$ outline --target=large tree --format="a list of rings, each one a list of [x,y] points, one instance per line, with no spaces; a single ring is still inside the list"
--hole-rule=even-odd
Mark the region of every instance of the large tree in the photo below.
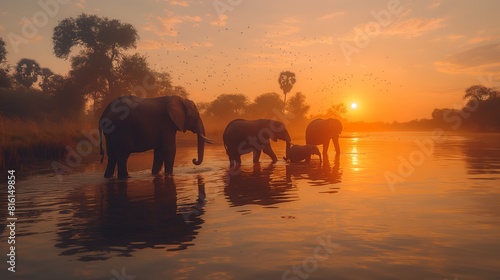
[[[40,67],[38,63],[33,59],[23,58],[17,64],[15,73],[14,77],[17,81],[28,89],[36,82],[40,73]]]
[[[151,87],[155,87],[155,81],[153,72],[150,68],[145,56],[140,55],[136,53],[132,55],[124,55],[115,69],[116,79],[117,86],[121,92],[131,92],[131,94],[150,95],[154,95]],[[134,92],[134,87],[138,87],[136,86],[141,86],[141,90],[145,90],[147,92]]]
[[[105,95],[111,98],[118,95],[116,84],[115,68],[123,52],[128,49],[136,47],[136,43],[139,37],[137,31],[131,24],[125,23],[115,19],[110,19],[93,15],[82,14],[75,18],[71,17],[63,20],[55,27],[52,39],[54,44],[54,52],[57,57],[67,59],[70,55],[73,48],[78,47],[80,52],[71,58],[74,71],[72,73],[75,77],[77,81],[92,81],[99,84],[99,79],[104,79],[107,83]]]
[[[464,99],[469,99],[469,101],[475,100],[476,101],[482,101],[494,98],[497,96],[497,92],[495,89],[486,87],[487,86],[479,85],[473,85],[468,88],[467,88],[465,92]]]
[[[280,73],[278,81],[280,86],[280,88],[283,92],[284,96],[284,100],[283,105],[284,103],[283,111],[284,111],[286,104],[286,96],[291,90],[296,81],[296,78],[295,73],[288,71],[284,71]]]

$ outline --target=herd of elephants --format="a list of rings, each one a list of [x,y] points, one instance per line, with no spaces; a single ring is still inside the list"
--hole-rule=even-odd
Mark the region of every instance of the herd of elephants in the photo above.
[[[127,161],[131,153],[142,152],[153,149],[154,155],[152,170],[152,174],[157,175],[164,164],[166,175],[172,175],[176,149],[176,131],[190,131],[197,134],[198,159],[193,159],[193,164],[198,165],[202,163],[204,154],[204,145],[211,142],[205,135],[205,128],[197,108],[193,101],[177,96],[166,96],[154,98],[142,98],[134,96],[122,96],[109,103],[102,114],[99,122],[100,150],[102,156],[101,163],[104,157],[104,150],[102,146],[102,134],[104,133],[106,140],[107,164],[104,177],[111,179],[114,175],[115,167],[118,166],[117,178],[128,178]],[[284,160],[292,162],[309,161],[312,154],[319,155],[321,161],[321,155],[316,145],[323,145],[323,158],[326,158],[330,140],[332,139],[337,154],[340,154],[339,135],[343,128],[341,122],[336,119],[316,119],[310,122],[306,129],[306,145],[293,145],[289,134],[284,124],[279,121],[268,119],[249,120],[235,119],[228,123],[223,134],[223,143],[230,162],[231,167],[239,166],[241,162],[241,155],[253,152],[253,163],[259,162],[261,152],[267,154],[274,163],[278,160],[270,145],[270,140],[282,140],[286,142],[286,153]]]

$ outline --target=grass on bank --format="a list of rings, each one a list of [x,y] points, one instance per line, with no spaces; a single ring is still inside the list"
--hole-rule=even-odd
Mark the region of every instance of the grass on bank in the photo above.
[[[43,120],[39,121],[15,119],[0,116],[0,169],[13,168],[18,168],[35,160],[47,160],[60,159],[67,153],[66,146],[71,145],[76,141],[84,138],[82,131],[86,129],[90,130],[90,126],[74,121],[55,121]]]

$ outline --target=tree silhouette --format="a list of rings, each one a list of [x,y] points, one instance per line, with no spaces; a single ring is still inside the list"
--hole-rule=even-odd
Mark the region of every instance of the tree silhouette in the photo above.
[[[296,81],[296,78],[295,73],[288,71],[284,71],[280,73],[278,81],[280,86],[280,88],[283,92],[284,96],[284,100],[283,104],[284,104],[283,108],[283,112],[284,112],[286,105],[286,96],[291,90]]]
[[[5,43],[1,37],[0,40],[0,88],[6,87],[10,87],[11,85],[10,80],[7,74],[8,73],[7,69],[3,69],[1,66],[5,63],[7,52],[6,48],[5,47]]]
[[[278,109],[276,110],[282,111],[283,105],[279,95],[273,91],[269,93],[265,93],[255,97],[254,102],[248,106],[246,115],[250,118],[268,118],[274,116],[273,109]]]
[[[71,17],[63,20],[55,27],[52,39],[54,44],[54,52],[57,57],[67,59],[69,56],[73,47],[80,47],[80,53],[71,58],[72,62],[72,66],[76,68],[73,74],[84,75],[83,80],[92,79],[95,83],[100,78],[104,78],[107,83],[107,95],[113,97],[118,95],[116,88],[116,79],[113,67],[119,59],[122,52],[125,50],[136,47],[136,43],[139,37],[136,29],[130,24],[121,22],[115,19],[110,19],[93,15],[82,14],[75,18]]]
[[[310,107],[305,101],[305,97],[301,92],[297,92],[295,95],[290,98],[287,107],[288,112],[294,115],[295,117],[296,118],[301,119],[305,119]]]
[[[478,101],[482,101],[494,98],[496,97],[497,93],[494,89],[481,85],[473,85],[468,88],[467,88],[465,92],[464,99],[466,99]]]
[[[5,43],[3,39],[1,37],[0,39],[0,63],[3,63],[5,61],[7,53],[7,51],[5,47]]]
[[[62,88],[64,82],[64,78],[61,75],[55,74],[48,68],[41,68],[40,71],[41,80],[39,84],[40,87],[44,93],[50,94],[54,94],[61,88]]]
[[[326,115],[330,118],[335,118],[341,120],[345,120],[345,116],[347,112],[347,111],[346,107],[344,103],[339,103],[341,104],[336,104],[327,109],[327,111]]]
[[[145,56],[140,55],[136,53],[132,55],[124,55],[118,64],[115,70],[117,87],[121,92],[130,92],[133,94],[146,94],[150,93],[147,91],[143,93],[134,93],[134,87],[140,85],[141,87],[144,83],[144,80],[149,77],[148,84],[154,84],[153,72],[150,68]]]
[[[14,77],[17,81],[28,89],[36,82],[40,73],[40,66],[35,60],[31,59],[23,58],[17,63],[16,70]]]
[[[205,115],[214,118],[221,120],[228,120],[236,118],[241,117],[245,111],[248,101],[246,96],[242,94],[220,94],[216,99],[211,102],[204,108],[205,112]]]

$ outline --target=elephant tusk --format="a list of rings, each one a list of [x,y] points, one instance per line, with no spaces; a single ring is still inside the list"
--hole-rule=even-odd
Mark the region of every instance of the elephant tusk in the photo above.
[[[214,143],[212,142],[214,141],[208,138],[202,134],[198,134],[200,137],[204,139],[206,143],[210,144]]]

